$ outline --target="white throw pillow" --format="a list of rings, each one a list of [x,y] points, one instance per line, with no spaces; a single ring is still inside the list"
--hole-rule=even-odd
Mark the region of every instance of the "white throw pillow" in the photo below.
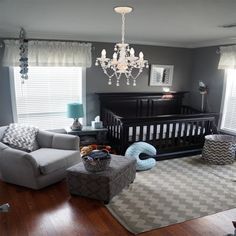
[[[2,142],[11,146],[14,148],[15,148],[27,151],[32,151],[34,148],[34,144],[36,141],[36,136],[38,132],[38,128],[31,126],[13,123],[12,125],[11,123],[5,131],[2,140]]]

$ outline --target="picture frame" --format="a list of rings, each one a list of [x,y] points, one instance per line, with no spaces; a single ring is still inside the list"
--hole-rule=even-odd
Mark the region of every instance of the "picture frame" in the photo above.
[[[173,77],[174,67],[173,65],[151,65],[151,70],[150,75],[149,86],[172,86]]]

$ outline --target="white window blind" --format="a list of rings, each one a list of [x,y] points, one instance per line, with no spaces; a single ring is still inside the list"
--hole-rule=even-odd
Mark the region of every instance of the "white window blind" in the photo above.
[[[236,70],[230,69],[226,71],[226,83],[224,95],[222,115],[221,125],[221,129],[227,132],[236,134]]]
[[[37,126],[41,129],[54,129],[63,128],[72,124],[72,119],[66,117],[67,102],[82,102],[82,67],[29,67],[29,79],[22,85],[18,67],[14,67],[14,82],[15,92],[16,108],[18,123],[23,123],[30,124]]]

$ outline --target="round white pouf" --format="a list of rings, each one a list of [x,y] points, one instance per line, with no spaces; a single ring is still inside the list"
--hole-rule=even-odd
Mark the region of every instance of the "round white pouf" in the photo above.
[[[236,137],[228,135],[209,135],[205,136],[205,141],[202,154],[202,158],[207,162],[211,164],[217,164],[222,165],[227,164],[231,164],[233,163],[235,159],[236,143]]]
[[[143,160],[140,159],[139,156],[142,153],[144,153],[148,155],[156,155],[156,148],[151,145],[145,142],[138,142],[134,143],[126,150],[125,155],[126,157],[135,158],[136,158],[137,162],[136,163],[136,170],[142,171],[140,170],[146,170],[150,169],[156,165],[156,161],[154,158],[150,158]]]

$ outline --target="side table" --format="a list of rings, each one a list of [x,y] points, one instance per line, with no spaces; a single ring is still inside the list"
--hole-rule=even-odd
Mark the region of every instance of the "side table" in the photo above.
[[[70,129],[72,128],[65,128],[66,131],[68,135],[69,134],[75,135],[80,137],[80,144],[83,145],[88,145],[96,143],[97,144],[106,144],[108,143],[107,139],[107,135],[108,129],[106,128],[96,129],[90,126],[83,126],[82,130],[80,131],[74,131]]]

